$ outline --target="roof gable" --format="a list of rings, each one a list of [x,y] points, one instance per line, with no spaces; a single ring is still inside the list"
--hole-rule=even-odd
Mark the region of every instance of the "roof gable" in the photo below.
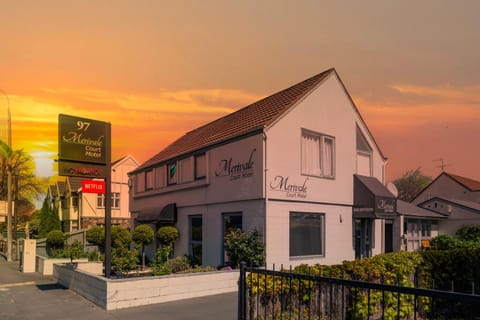
[[[419,204],[419,206],[425,207],[432,203],[438,202],[441,203],[461,208],[472,211],[476,213],[480,213],[480,204],[478,203],[467,201],[456,199],[451,199],[440,197],[434,197],[432,198],[427,200]]]
[[[254,132],[257,130],[261,130],[270,125],[305,96],[314,89],[326,78],[336,71],[332,68],[265,98],[247,106],[235,112],[225,116],[187,133],[171,144],[147,161],[141,165],[138,169],[145,168],[177,156],[198,150]]]

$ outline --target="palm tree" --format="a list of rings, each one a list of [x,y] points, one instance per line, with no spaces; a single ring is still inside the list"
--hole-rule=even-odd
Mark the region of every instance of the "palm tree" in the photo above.
[[[33,173],[34,169],[34,164],[31,156],[26,153],[22,150],[14,150],[4,141],[0,140],[0,199],[4,199],[8,201],[7,234],[7,260],[11,261],[11,241],[12,237],[11,232],[12,214],[11,203],[15,200],[18,205],[23,204],[23,207],[26,207],[33,211],[35,199],[42,193],[46,185],[45,182],[35,177]]]

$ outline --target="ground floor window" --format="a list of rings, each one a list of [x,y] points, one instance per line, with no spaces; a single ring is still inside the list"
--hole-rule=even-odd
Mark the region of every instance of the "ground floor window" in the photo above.
[[[193,265],[202,265],[203,243],[203,220],[201,215],[189,216],[189,253]]]
[[[289,251],[291,257],[318,255],[324,255],[324,242],[325,236],[324,213],[290,212],[289,236],[290,242],[290,247]]]
[[[414,251],[426,246],[427,245],[426,241],[430,240],[432,236],[432,225],[433,225],[432,221],[422,220],[417,220],[407,219],[404,224],[404,234],[406,235],[406,239],[407,243],[406,243],[408,251]]]
[[[228,262],[228,258],[224,248],[224,240],[225,236],[230,230],[234,229],[238,229],[242,230],[243,228],[243,223],[242,212],[231,212],[229,213],[224,213],[222,214],[223,224],[223,230],[222,234],[223,236],[222,242],[223,246],[222,250],[223,254],[223,259],[222,261],[224,265]]]

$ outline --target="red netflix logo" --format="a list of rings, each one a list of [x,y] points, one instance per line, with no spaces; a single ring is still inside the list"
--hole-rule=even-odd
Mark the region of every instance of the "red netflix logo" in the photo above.
[[[105,192],[105,181],[101,180],[82,180],[82,192],[85,193],[89,193],[104,194]]]

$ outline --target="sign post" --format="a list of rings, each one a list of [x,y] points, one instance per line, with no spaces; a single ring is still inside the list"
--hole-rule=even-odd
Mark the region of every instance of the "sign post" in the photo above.
[[[104,190],[95,193],[105,193],[105,277],[109,278],[111,274],[111,123],[61,114],[59,116],[59,175],[89,178],[104,178]]]

